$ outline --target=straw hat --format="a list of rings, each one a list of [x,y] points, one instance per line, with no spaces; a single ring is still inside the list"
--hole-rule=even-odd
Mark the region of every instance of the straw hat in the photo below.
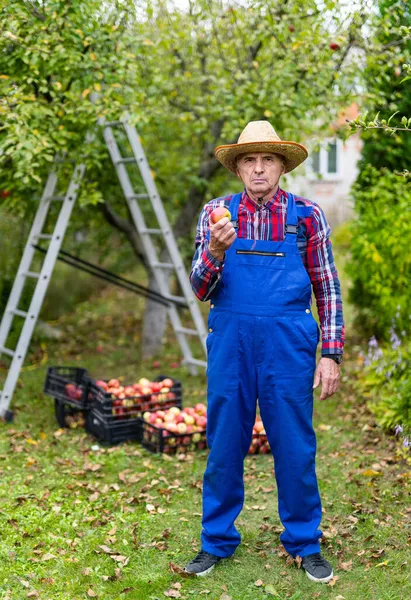
[[[217,160],[225,167],[236,174],[236,156],[249,152],[270,152],[281,154],[285,159],[285,172],[289,172],[293,170],[307,158],[308,152],[304,146],[298,143],[289,141],[282,141],[277,134],[271,124],[267,121],[251,121],[242,132],[236,144],[227,145],[223,145],[216,147],[214,153]]]

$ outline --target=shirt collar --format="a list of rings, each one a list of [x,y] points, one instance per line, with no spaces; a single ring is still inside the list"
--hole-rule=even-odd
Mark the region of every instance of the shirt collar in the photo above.
[[[273,197],[266,201],[263,206],[266,207],[273,212],[277,212],[282,205],[283,207],[287,200],[286,192],[279,187]],[[251,199],[247,193],[246,189],[244,189],[242,197],[241,202],[249,212],[256,213],[260,205],[258,205],[255,201]]]

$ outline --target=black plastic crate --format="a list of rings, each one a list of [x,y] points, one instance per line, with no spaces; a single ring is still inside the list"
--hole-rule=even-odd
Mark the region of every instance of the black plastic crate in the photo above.
[[[87,370],[83,368],[59,366],[57,367],[48,367],[44,388],[44,393],[75,409],[84,409],[88,408],[88,404],[87,400],[88,396],[88,387]]]
[[[206,431],[200,431],[181,434],[168,432],[168,430],[149,423],[140,417],[138,425],[139,433],[139,440],[144,448],[154,453],[164,453],[169,454],[184,453],[207,448]]]
[[[87,430],[100,440],[110,444],[114,444],[129,440],[139,440],[138,422],[144,412],[169,408],[173,406],[182,407],[182,387],[180,382],[166,376],[158,376],[155,381],[160,382],[167,378],[173,380],[173,385],[168,392],[153,392],[149,394],[141,394],[129,395],[122,398],[116,398],[113,394],[106,392],[93,380],[89,377],[88,392],[88,401],[91,406],[90,412],[87,416],[86,425]],[[133,387],[127,385],[123,388]]]
[[[86,430],[102,443],[110,445],[118,444],[127,441],[139,441],[140,435],[138,427],[138,419],[127,419],[107,422],[102,415],[95,411],[91,410],[86,414]]]

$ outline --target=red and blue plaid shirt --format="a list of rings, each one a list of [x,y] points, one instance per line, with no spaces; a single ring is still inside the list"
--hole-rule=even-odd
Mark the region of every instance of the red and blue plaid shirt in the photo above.
[[[342,354],[344,345],[344,326],[340,285],[332,251],[332,245],[329,238],[331,231],[323,211],[316,203],[301,197],[295,196],[298,219],[297,243],[305,267],[310,278],[316,299],[322,334],[322,355],[331,354]],[[284,238],[288,197],[287,192],[279,188],[273,198],[260,206],[250,198],[244,190],[238,212],[238,237],[250,239],[280,241]],[[209,215],[215,207],[223,205],[229,208],[232,194],[211,201],[205,205],[199,219],[195,243],[196,249],[192,264],[190,279],[192,287],[197,297],[202,301],[208,300],[222,275],[224,263],[215,259],[209,251],[206,236],[209,229]]]

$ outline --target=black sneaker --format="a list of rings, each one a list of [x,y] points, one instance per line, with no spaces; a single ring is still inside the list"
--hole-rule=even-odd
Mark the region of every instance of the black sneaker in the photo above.
[[[330,563],[326,559],[322,557],[320,553],[315,553],[303,557],[301,565],[304,570],[305,570],[306,574],[312,581],[325,583],[329,581],[333,578],[333,571]]]
[[[184,568],[187,573],[198,575],[196,576],[204,576],[211,572],[214,567],[221,559],[221,558],[207,552],[202,549],[193,560]]]

